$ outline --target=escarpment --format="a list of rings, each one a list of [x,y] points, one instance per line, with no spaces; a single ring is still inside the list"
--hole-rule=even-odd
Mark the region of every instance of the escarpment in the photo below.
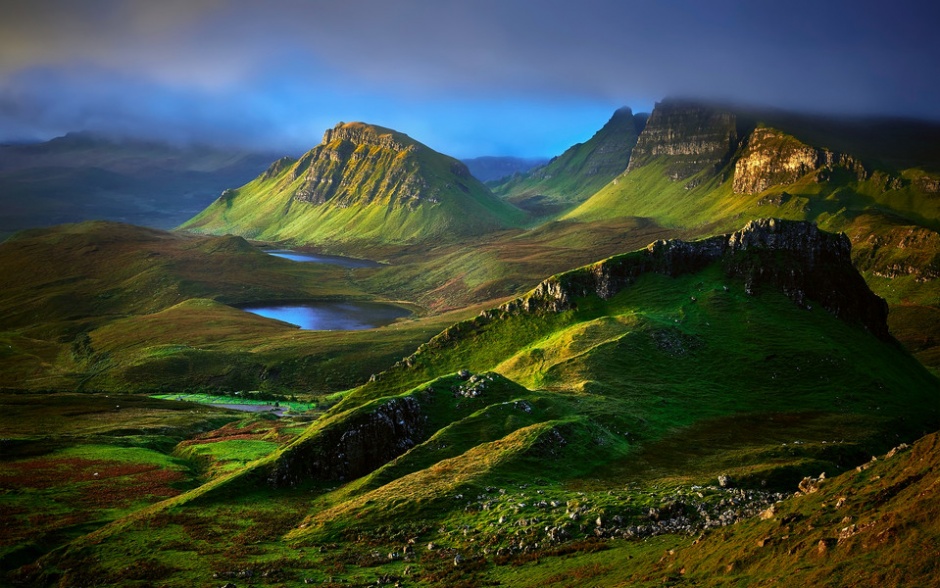
[[[860,161],[849,155],[836,153],[826,149],[817,149],[801,142],[795,138],[776,129],[767,127],[758,127],[752,131],[748,138],[742,155],[735,163],[732,188],[735,193],[756,194],[776,185],[784,185],[793,183],[809,173],[820,171],[816,181],[824,181],[834,173],[845,172],[850,174],[859,181],[867,179],[870,173]]]
[[[880,339],[890,339],[887,324],[887,303],[872,292],[851,262],[851,243],[845,235],[823,232],[814,223],[773,219],[760,219],[750,222],[739,231],[692,242],[674,240],[653,242],[644,250],[618,256],[544,280],[528,294],[462,323],[454,325],[431,340],[427,346],[439,346],[473,332],[500,318],[524,313],[559,312],[575,309],[579,299],[591,296],[610,299],[636,282],[643,274],[654,273],[675,276],[696,272],[718,262],[729,278],[742,278],[747,293],[756,295],[763,290],[777,289],[803,308],[811,309],[813,301],[841,319],[861,325]]]
[[[652,113],[633,150],[627,172],[658,161],[665,165],[665,174],[673,181],[685,180],[705,170],[718,171],[730,158],[738,145],[737,117],[731,112],[706,105],[689,102],[671,100],[658,103]]]
[[[633,283],[642,273],[653,272],[674,276],[699,271],[709,264],[720,263],[728,277],[744,278],[746,291],[751,295],[762,289],[778,289],[798,304],[808,308],[812,299],[843,320],[859,323],[878,337],[888,338],[886,302],[871,291],[851,263],[851,243],[845,235],[826,233],[809,222],[772,219],[750,221],[741,231],[694,242],[675,240],[654,242],[644,251],[616,257],[544,281],[526,298],[507,303],[506,310],[523,309],[527,310],[548,309],[556,312],[574,307],[576,298],[594,295],[608,300]]]
[[[322,143],[306,154],[295,167],[294,176],[303,178],[303,182],[293,194],[295,200],[314,204],[333,203],[339,207],[380,202],[414,207],[420,201],[437,202],[441,191],[434,188],[425,176],[425,171],[417,153],[421,147],[405,135],[390,130],[359,123],[339,124],[325,132]]]

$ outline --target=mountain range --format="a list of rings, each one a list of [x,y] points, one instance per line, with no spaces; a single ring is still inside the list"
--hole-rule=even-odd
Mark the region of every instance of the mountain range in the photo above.
[[[107,219],[167,229],[178,225],[206,206],[226,187],[243,183],[260,173],[276,157],[267,152],[194,145],[180,146],[157,142],[104,136],[79,131],[41,143],[0,145],[0,201],[5,211],[0,224],[0,235],[7,236],[20,229],[88,220]]]
[[[0,423],[6,431],[0,468],[6,538],[0,542],[0,566],[7,580],[25,585],[194,585],[255,583],[349,585],[764,585],[786,583],[848,585],[928,585],[936,579],[936,436],[940,418],[940,127],[919,121],[838,119],[682,99],[667,99],[645,116],[620,108],[594,136],[545,163],[474,161],[485,169],[518,168],[484,184],[468,166],[394,130],[360,122],[336,124],[301,158],[278,158],[249,182],[231,186],[174,232],[100,221],[22,231],[0,244]],[[413,314],[386,327],[354,331],[306,331],[240,310],[259,303],[376,302],[399,305]],[[273,247],[373,259],[353,267],[291,261],[267,254]],[[238,414],[204,402],[235,404],[264,396],[292,409],[283,416]],[[55,505],[49,517],[36,516],[39,503]]]

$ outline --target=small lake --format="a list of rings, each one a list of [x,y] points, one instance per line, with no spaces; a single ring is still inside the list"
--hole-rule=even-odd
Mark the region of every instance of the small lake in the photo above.
[[[347,268],[379,267],[383,264],[370,260],[352,258],[340,256],[304,253],[291,250],[265,250],[266,254],[298,262],[318,263],[336,265]]]
[[[214,404],[210,406],[214,406],[231,409],[246,412],[258,413],[263,412],[269,412],[281,418],[290,409],[287,407],[276,407],[272,405],[233,404]]]
[[[258,315],[294,324],[305,330],[358,330],[369,329],[388,325],[397,319],[411,314],[408,310],[394,305],[370,302],[313,302],[304,304],[272,304],[240,306],[241,309]]]

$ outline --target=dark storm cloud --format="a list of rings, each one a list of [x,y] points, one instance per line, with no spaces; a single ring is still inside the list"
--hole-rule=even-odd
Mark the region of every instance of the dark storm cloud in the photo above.
[[[467,156],[493,149],[526,154],[552,154],[575,140],[584,140],[621,103],[648,110],[658,98],[677,94],[826,112],[896,114],[940,119],[940,82],[934,72],[940,53],[933,31],[939,11],[925,2],[809,2],[742,2],[582,0],[578,2],[369,0],[334,2],[283,0],[262,3],[245,0],[87,0],[82,2],[34,0],[6,4],[0,26],[0,134],[67,131],[81,126],[119,128],[130,132],[310,146],[336,120],[362,119],[399,128],[438,148]]]

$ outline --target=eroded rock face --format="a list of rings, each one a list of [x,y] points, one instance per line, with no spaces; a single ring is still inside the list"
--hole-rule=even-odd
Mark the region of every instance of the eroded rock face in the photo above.
[[[425,419],[421,411],[418,401],[410,397],[392,399],[369,411],[344,419],[340,426],[322,432],[305,443],[300,443],[290,448],[278,461],[268,478],[269,483],[275,486],[295,485],[308,480],[347,480],[357,478],[370,472],[405,452],[423,440]]]
[[[322,143],[302,157],[293,170],[293,179],[305,178],[293,195],[294,200],[314,204],[330,203],[340,208],[377,203],[414,207],[423,202],[438,203],[443,185],[468,192],[467,182],[475,182],[464,164],[448,157],[450,177],[439,178],[444,184],[434,186],[428,179],[429,170],[425,169],[419,153],[425,148],[405,135],[391,130],[360,123],[340,124],[325,132]]]
[[[771,128],[762,127],[754,130],[749,137],[742,157],[736,162],[732,189],[737,193],[758,193],[774,185],[793,183],[806,174],[817,169],[819,157],[816,149],[804,144],[792,137]]]
[[[720,262],[728,276],[743,278],[747,292],[753,294],[764,288],[778,289],[799,305],[809,307],[812,299],[843,320],[860,323],[878,337],[888,338],[886,302],[871,292],[864,280],[851,263],[851,243],[845,235],[827,233],[808,222],[761,219],[749,222],[741,231],[694,242],[675,240],[654,242],[643,252],[613,258],[542,282],[529,296],[509,302],[500,309],[505,312],[563,311],[573,308],[577,298],[592,295],[609,299],[633,283],[643,273],[654,272],[675,276],[699,271],[711,263]]]
[[[641,275],[651,272],[674,276],[697,272],[714,263],[720,263],[729,277],[743,278],[747,293],[756,294],[765,289],[777,289],[803,308],[811,308],[813,301],[845,321],[859,324],[881,339],[890,339],[887,323],[888,304],[872,292],[851,262],[851,243],[845,235],[823,232],[810,222],[759,218],[737,232],[696,241],[662,240],[652,243],[644,250],[615,257],[544,280],[527,295],[482,312],[475,318],[452,325],[420,347],[416,353],[400,362],[410,367],[425,350],[447,346],[456,341],[474,336],[492,322],[523,313],[560,312],[575,309],[579,298],[595,296],[608,300],[634,283]]]
[[[864,271],[869,271],[878,277],[893,278],[911,276],[919,282],[940,279],[940,233],[926,228],[914,226],[899,226],[878,234],[872,233],[863,239],[858,236],[855,246],[854,261],[857,267]]]
[[[736,117],[733,113],[704,105],[680,101],[665,101],[656,105],[633,151],[627,172],[646,165],[656,159],[666,162],[666,175],[674,181],[684,180],[704,170],[717,171],[729,160],[737,145]]]
[[[808,173],[820,171],[816,181],[825,181],[838,171],[848,172],[860,181],[869,177],[869,173],[861,162],[851,156],[809,146],[779,130],[767,127],[758,127],[752,131],[747,140],[745,148],[740,158],[736,161],[732,186],[734,193],[755,194],[777,185],[787,185],[795,182]]]
[[[261,177],[266,180],[276,177],[282,173],[286,169],[294,164],[297,160],[289,156],[285,156],[272,163],[263,173]]]

